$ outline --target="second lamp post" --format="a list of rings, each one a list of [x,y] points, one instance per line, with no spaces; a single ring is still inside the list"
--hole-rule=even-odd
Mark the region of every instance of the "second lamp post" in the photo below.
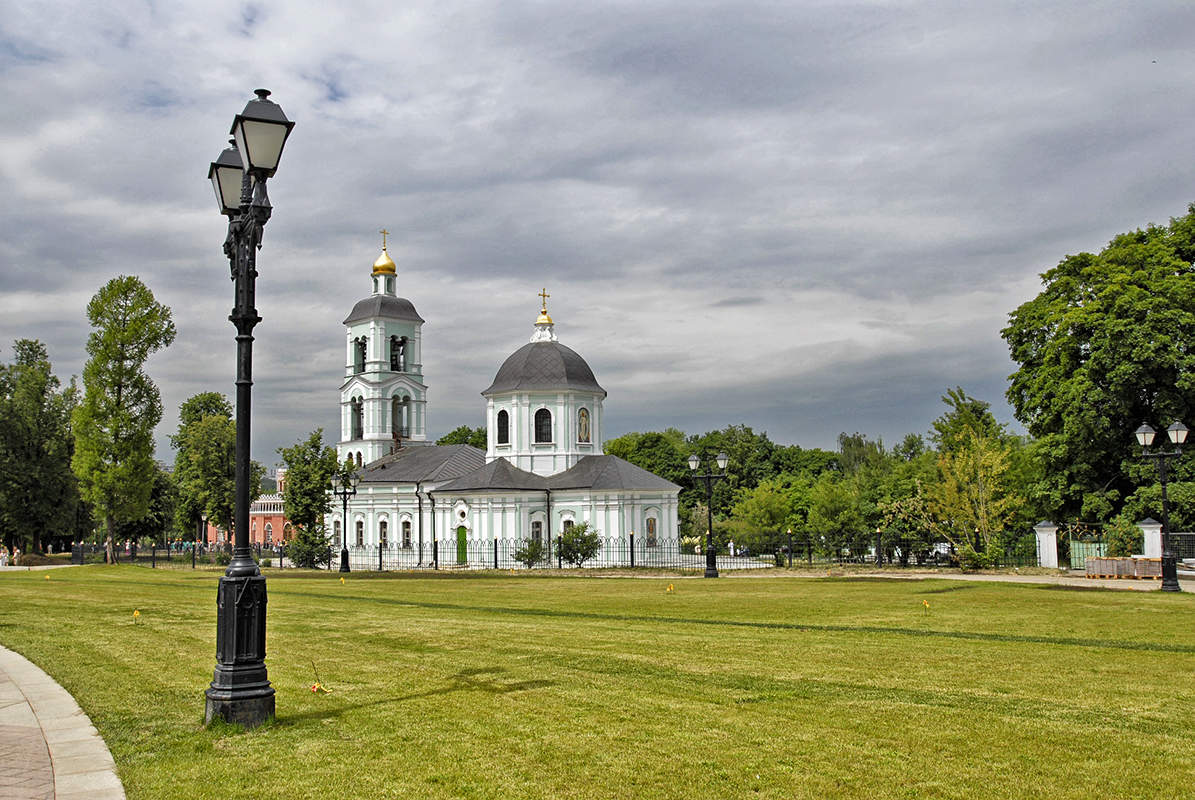
[[[359,479],[356,474],[346,471],[335,474],[332,479],[333,494],[342,499],[342,534],[339,572],[345,573],[350,572],[349,555],[347,547],[348,535],[348,527],[347,506],[349,498],[355,496]]]
[[[1188,434],[1188,427],[1177,421],[1167,429],[1168,437],[1175,449],[1149,451],[1157,433],[1147,424],[1143,424],[1136,432],[1136,436],[1142,447],[1142,458],[1147,459],[1154,459],[1162,491],[1162,553],[1161,564],[1162,580],[1161,591],[1182,591],[1177,579],[1177,558],[1171,546],[1167,491],[1168,465],[1170,459],[1179,457]]]
[[[716,561],[716,551],[712,538],[712,493],[714,483],[726,477],[725,471],[729,461],[728,456],[722,452],[717,455],[716,460],[719,471],[702,474],[696,473],[702,461],[696,454],[689,456],[688,463],[694,478],[703,482],[705,487],[707,498],[707,523],[706,566],[704,577],[711,578],[719,577]]]

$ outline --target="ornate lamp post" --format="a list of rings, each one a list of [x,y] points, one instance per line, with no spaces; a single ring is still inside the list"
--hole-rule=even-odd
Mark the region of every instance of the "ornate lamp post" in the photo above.
[[[229,722],[253,727],[275,716],[275,692],[269,682],[265,665],[266,582],[252,557],[249,542],[250,427],[253,329],[260,319],[255,308],[255,256],[272,211],[266,191],[266,180],[274,175],[287,137],[294,125],[276,104],[268,100],[269,92],[261,88],[232,124],[233,144],[210,166],[208,176],[215,190],[221,213],[230,218],[223,250],[230,262],[235,302],[229,319],[237,329],[235,512],[235,545],[232,559],[218,587],[217,658],[213,681],[206,691],[206,723],[217,716]]]
[[[1163,547],[1162,560],[1162,591],[1182,591],[1177,579],[1176,557],[1171,547],[1167,492],[1168,462],[1173,458],[1179,457],[1188,434],[1188,428],[1177,420],[1167,430],[1168,437],[1175,449],[1169,451],[1161,450],[1149,451],[1157,433],[1147,424],[1143,424],[1136,432],[1136,436],[1142,447],[1142,459],[1154,459],[1162,491],[1162,543]]]
[[[340,565],[339,572],[344,573],[350,572],[349,561],[349,555],[347,547],[348,531],[347,505],[349,498],[355,496],[359,479],[357,474],[347,472],[343,474],[339,472],[332,477],[333,494],[342,499],[342,549],[340,555]]]
[[[719,578],[716,562],[716,553],[712,540],[712,496],[713,484],[726,477],[725,472],[729,460],[726,453],[722,452],[717,455],[716,460],[719,472],[713,473],[698,474],[697,471],[701,463],[700,459],[696,454],[689,456],[688,463],[693,475],[694,479],[703,481],[707,497],[707,532],[706,565],[704,577],[709,578]]]

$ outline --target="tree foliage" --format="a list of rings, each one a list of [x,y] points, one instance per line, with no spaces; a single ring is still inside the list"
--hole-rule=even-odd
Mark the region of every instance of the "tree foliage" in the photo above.
[[[206,519],[227,531],[231,531],[235,516],[236,498],[235,468],[236,464],[236,424],[228,415],[215,413],[184,423],[180,423],[175,475],[181,495],[185,496],[189,509],[197,509]],[[260,494],[265,468],[258,462],[250,461],[249,502],[253,502]]]
[[[64,390],[54,375],[45,346],[37,340],[21,339],[14,342],[14,362],[0,367],[0,525],[6,547],[18,546],[27,552],[43,551],[46,537],[57,535],[76,539],[79,496],[76,479],[70,469],[73,446],[69,419],[78,398],[74,381]]]
[[[561,533],[558,547],[560,558],[574,566],[580,566],[597,555],[601,546],[601,542],[598,532],[592,528],[588,522],[584,522],[572,526]]]
[[[466,444],[481,450],[487,450],[487,432],[485,426],[473,428],[463,425],[454,429],[438,439],[435,444],[442,445]]]
[[[284,513],[295,528],[314,531],[331,507],[331,479],[342,466],[338,462],[336,451],[333,447],[323,445],[321,428],[314,431],[305,439],[288,448],[280,448],[279,452],[287,469],[283,497]]]
[[[86,346],[89,357],[83,372],[83,397],[72,416],[75,448],[71,464],[79,483],[81,496],[91,504],[97,517],[103,521],[109,548],[117,525],[137,520],[147,515],[156,466],[153,460],[153,431],[163,414],[158,389],[143,369],[148,357],[172,343],[176,333],[169,308],[157,302],[148,288],[136,276],[120,276],[109,281],[89,302],[86,313],[93,328]]]
[[[1036,440],[1034,448],[1044,467],[1038,494],[1048,513],[1056,518],[1114,514],[1134,490],[1131,462],[1136,458],[1133,431],[1144,421],[1163,428],[1175,419],[1191,420],[1195,405],[1195,209],[1193,204],[1186,215],[1171,220],[1168,226],[1153,226],[1116,236],[1101,252],[1073,254],[1042,275],[1043,291],[1013,311],[1002,333],[1019,368],[1012,374],[1007,396],[1018,418]]]

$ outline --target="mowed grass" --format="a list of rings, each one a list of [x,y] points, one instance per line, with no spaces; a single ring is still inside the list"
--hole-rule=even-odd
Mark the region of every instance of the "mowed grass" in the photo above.
[[[940,580],[748,578],[553,578],[503,575],[410,577],[269,572],[268,669],[277,693],[277,722],[252,731],[202,726],[203,698],[214,664],[216,573],[100,566],[0,575],[0,642],[34,660],[73,693],[108,742],[130,798],[750,798],[1178,797],[1195,795],[1195,596]],[[332,695],[312,694],[313,662]]]

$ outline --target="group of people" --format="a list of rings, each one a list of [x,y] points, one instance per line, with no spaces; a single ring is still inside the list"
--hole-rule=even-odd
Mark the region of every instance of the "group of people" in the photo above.
[[[11,555],[7,546],[0,546],[0,567],[15,566],[19,566],[20,556],[21,552],[18,548],[14,548]]]

